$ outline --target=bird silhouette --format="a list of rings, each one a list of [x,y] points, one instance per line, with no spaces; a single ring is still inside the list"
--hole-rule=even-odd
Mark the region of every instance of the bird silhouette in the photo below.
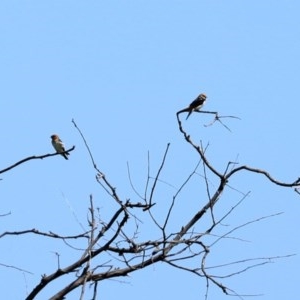
[[[207,97],[205,94],[201,94],[192,102],[191,103],[187,109],[188,113],[186,120],[187,120],[193,111],[199,111],[201,109],[205,102]]]
[[[188,112],[186,119],[187,120],[193,111],[199,111],[205,103],[207,96],[204,94],[200,94],[195,100],[191,102],[189,106],[177,112],[177,115],[184,112]]]

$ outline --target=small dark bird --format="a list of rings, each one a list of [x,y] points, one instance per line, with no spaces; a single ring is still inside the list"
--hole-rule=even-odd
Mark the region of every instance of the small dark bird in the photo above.
[[[188,110],[188,116],[187,114],[186,120],[187,120],[193,111],[199,111],[205,103],[207,96],[204,94],[200,94],[189,106],[186,110],[187,112]]]
[[[68,152],[64,153],[62,152],[65,152],[64,144],[63,143],[60,139],[58,135],[54,134],[51,137],[52,141],[51,141],[54,148],[59,154],[60,152],[62,156],[67,160],[68,160],[68,159],[67,155],[71,155]]]

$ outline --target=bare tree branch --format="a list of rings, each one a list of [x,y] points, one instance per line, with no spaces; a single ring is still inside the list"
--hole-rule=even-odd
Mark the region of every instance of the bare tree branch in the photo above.
[[[88,232],[72,236],[64,236],[54,233],[50,231],[49,233],[38,231],[40,230],[34,229],[29,229],[31,230],[15,231],[7,231],[1,234],[0,237],[1,238],[7,235],[22,235],[26,234],[31,233],[48,237],[59,239],[73,239],[84,238],[88,238]]]
[[[174,195],[166,202],[157,201],[160,197],[158,190],[161,175],[166,165],[170,144],[166,148],[155,176],[151,178],[150,169],[150,156],[148,152],[148,164],[147,177],[144,194],[137,191],[132,182],[130,169],[127,163],[127,167],[130,185],[137,196],[140,202],[122,198],[113,184],[97,166],[91,150],[86,139],[74,120],[71,120],[83,140],[96,173],[96,180],[109,197],[113,198],[118,208],[103,220],[96,213],[93,197],[91,195],[87,223],[90,230],[78,235],[64,236],[52,233],[44,233],[35,229],[16,232],[4,232],[0,236],[26,234],[30,233],[61,239],[66,243],[75,238],[84,238],[87,243],[81,248],[79,257],[66,266],[61,263],[57,254],[58,260],[57,269],[50,274],[45,274],[28,295],[26,300],[34,299],[44,289],[51,283],[64,276],[74,274],[67,284],[52,293],[51,300],[63,299],[72,291],[76,289],[79,293],[79,299],[86,297],[88,283],[93,286],[91,299],[96,299],[98,283],[103,280],[129,276],[129,274],[148,267],[159,262],[165,263],[175,268],[188,272],[206,280],[206,292],[205,296],[207,300],[209,288],[214,285],[226,295],[233,295],[242,300],[244,296],[220,281],[243,273],[252,268],[270,263],[272,257],[264,259],[256,259],[248,258],[220,264],[215,266],[208,266],[208,258],[216,249],[219,242],[226,239],[244,243],[246,239],[233,236],[233,233],[240,229],[278,214],[258,218],[230,228],[224,233],[219,233],[216,229],[221,227],[225,219],[232,214],[248,195],[228,185],[232,175],[237,175],[241,170],[264,175],[272,183],[280,186],[297,188],[300,184],[300,178],[292,183],[281,182],[274,178],[266,171],[245,166],[238,166],[237,163],[228,162],[224,171],[217,170],[208,158],[209,143],[204,147],[201,142],[197,145],[184,129],[177,113],[179,129],[187,143],[191,145],[199,156],[199,160],[195,167],[177,189]],[[172,224],[172,215],[176,209],[176,205],[194,174],[200,176],[203,182],[204,192],[203,200],[199,201],[199,206],[191,210],[188,218],[177,226]],[[239,195],[239,201],[220,216],[216,213],[215,206],[219,201],[226,188]],[[142,239],[141,229],[145,222],[148,231],[154,233],[156,237]],[[155,203],[164,209],[165,215],[158,217],[152,208]],[[217,112],[199,111],[203,113],[215,114],[215,119],[210,125],[219,120],[226,129],[230,129],[221,122]],[[198,230],[200,222],[207,213],[209,218],[207,223]],[[229,267],[234,267],[224,274],[219,274],[219,270]],[[197,170],[202,166],[201,175]],[[192,268],[190,262],[197,263]],[[223,116],[230,118],[236,118],[232,116]]]
[[[73,146],[73,147],[63,152],[59,153],[55,153],[43,155],[37,156],[31,156],[21,160],[18,162],[2,170],[0,170],[0,174],[4,173],[16,167],[21,164],[26,162],[30,160],[37,159],[42,159],[53,156],[60,155],[64,153],[70,152],[74,150],[75,148],[75,146]]]

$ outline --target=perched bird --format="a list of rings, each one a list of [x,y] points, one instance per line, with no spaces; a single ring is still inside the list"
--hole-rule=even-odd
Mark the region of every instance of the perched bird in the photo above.
[[[63,156],[67,161],[68,159],[67,155],[71,155],[68,152],[64,153],[62,152],[65,152],[64,144],[63,143],[60,139],[58,135],[54,134],[51,137],[52,141],[51,141],[53,146],[57,153],[61,153],[62,157]]]
[[[187,114],[186,120],[187,120],[193,111],[197,111],[201,109],[201,108],[204,104],[206,100],[207,96],[204,94],[200,94],[189,106],[186,110],[187,112],[188,110],[188,116]]]

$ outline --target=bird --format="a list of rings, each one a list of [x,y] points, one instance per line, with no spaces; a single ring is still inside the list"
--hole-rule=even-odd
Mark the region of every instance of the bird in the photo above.
[[[186,120],[187,120],[193,111],[199,111],[201,108],[205,103],[207,96],[204,94],[200,94],[189,106],[185,111],[188,111],[188,116],[187,114]]]
[[[65,150],[64,145],[62,141],[57,134],[55,134],[51,135],[52,142],[51,140],[51,142],[53,146],[57,153],[61,153],[62,157],[63,156],[67,161],[68,159],[67,155],[71,155],[67,152],[65,152]]]

